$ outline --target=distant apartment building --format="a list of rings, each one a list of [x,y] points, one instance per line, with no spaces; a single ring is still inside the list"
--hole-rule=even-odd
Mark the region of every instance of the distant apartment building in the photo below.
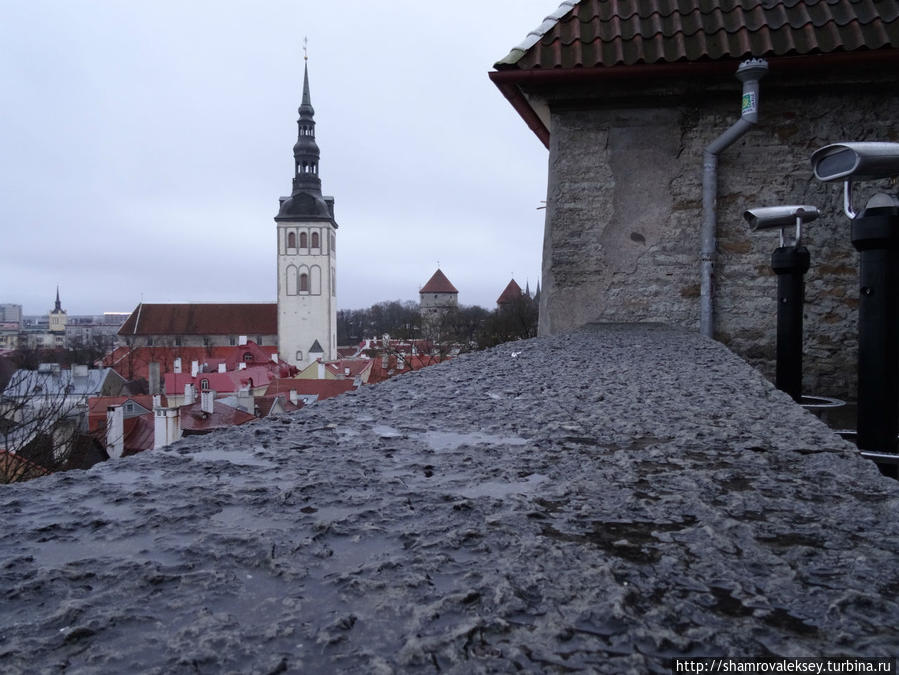
[[[23,315],[22,310],[22,306],[17,304],[0,304],[0,351],[16,349],[19,344],[19,335],[22,329]]]
[[[113,349],[118,341],[118,331],[130,315],[129,313],[113,312],[108,312],[101,315],[74,315],[69,317],[65,327],[65,344],[67,348],[95,348],[103,350]]]
[[[15,324],[16,328],[21,327],[23,316],[22,305],[18,304],[0,304],[0,324]]]

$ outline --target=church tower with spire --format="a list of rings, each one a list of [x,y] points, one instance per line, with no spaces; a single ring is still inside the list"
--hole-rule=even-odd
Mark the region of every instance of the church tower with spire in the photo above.
[[[57,285],[54,309],[48,313],[48,331],[52,333],[63,334],[65,333],[67,322],[67,315],[66,310],[62,309],[59,292],[59,288]]]
[[[308,63],[304,63],[304,82],[298,122],[298,139],[293,148],[294,172],[291,196],[280,198],[280,209],[275,218],[277,233],[278,309],[278,329],[279,357],[301,369],[318,358],[327,361],[337,358],[336,329],[336,222],[334,218],[334,198],[322,195],[319,168],[320,151],[315,139],[314,110],[311,103],[308,73]]]

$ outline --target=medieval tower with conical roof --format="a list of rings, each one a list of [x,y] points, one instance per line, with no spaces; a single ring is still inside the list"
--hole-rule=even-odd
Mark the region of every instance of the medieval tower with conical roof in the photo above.
[[[336,358],[336,228],[333,197],[322,196],[319,174],[319,150],[315,138],[314,110],[311,103],[307,65],[305,65],[302,99],[298,112],[298,139],[294,147],[294,173],[291,196],[280,198],[280,208],[275,220],[277,228],[278,312],[278,337],[280,357],[293,365],[302,368],[319,357],[326,361]]]

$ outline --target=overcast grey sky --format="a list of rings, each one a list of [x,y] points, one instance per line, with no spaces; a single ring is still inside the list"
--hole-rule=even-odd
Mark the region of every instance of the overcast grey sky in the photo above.
[[[534,287],[539,276],[543,230],[547,151],[486,76],[489,69],[558,6],[557,0],[459,0],[438,5],[418,0],[271,1],[65,0],[0,0],[0,155],[3,164],[0,179],[0,302],[20,303],[29,315],[48,311],[59,283],[64,308],[71,314],[129,311],[140,301],[210,301],[275,300],[275,216],[280,195],[289,194],[302,80],[302,41],[308,35],[311,95],[316,114],[323,192],[335,196],[338,231],[338,303],[341,308],[361,308],[381,300],[416,299],[418,290],[439,264],[460,292],[460,303],[491,307],[511,276]]]

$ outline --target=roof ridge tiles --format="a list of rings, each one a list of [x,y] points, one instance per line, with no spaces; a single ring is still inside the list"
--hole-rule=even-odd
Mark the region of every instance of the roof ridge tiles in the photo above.
[[[899,17],[899,3],[893,3],[894,15],[885,17],[874,14],[864,17],[864,22],[856,15],[847,15],[843,13],[839,16],[832,14],[826,19],[815,21],[808,11],[808,5],[798,0],[794,5],[802,13],[802,17],[789,16],[786,12],[777,18],[776,13],[780,6],[765,7],[760,1],[750,10],[761,10],[760,14],[748,12],[746,8],[735,7],[724,10],[718,7],[706,12],[697,7],[687,12],[676,12],[682,18],[697,16],[711,17],[718,14],[733,19],[730,23],[724,21],[718,22],[728,33],[733,34],[746,30],[753,32],[766,29],[775,30],[787,25],[798,31],[810,24],[819,28],[832,21],[843,28],[855,22],[865,25],[876,21],[891,23]],[[698,22],[694,26],[685,29],[682,22],[658,26],[651,32],[643,30],[640,24],[672,16],[675,12],[665,15],[654,11],[644,15],[635,12],[627,16],[613,16],[606,18],[594,15],[583,20],[573,15],[557,25],[562,26],[571,24],[571,35],[564,38],[557,32],[546,32],[539,41],[546,47],[559,39],[565,47],[579,40],[588,43],[598,39],[596,30],[592,31],[593,39],[586,36],[582,26],[614,24],[623,29],[616,31],[616,36],[626,40],[630,36],[640,35],[643,39],[659,34],[668,37],[680,34],[691,36],[713,26],[708,22]],[[828,0],[821,0],[814,5],[824,4]],[[638,17],[640,22],[634,22],[634,17]],[[779,23],[771,21],[779,18]],[[744,13],[737,15],[738,10]]]
[[[870,0],[648,0],[582,0],[578,3],[565,3],[520,45],[495,66],[499,69],[563,69],[666,62],[714,60],[724,58],[785,56],[853,51],[899,47],[899,3]]]

